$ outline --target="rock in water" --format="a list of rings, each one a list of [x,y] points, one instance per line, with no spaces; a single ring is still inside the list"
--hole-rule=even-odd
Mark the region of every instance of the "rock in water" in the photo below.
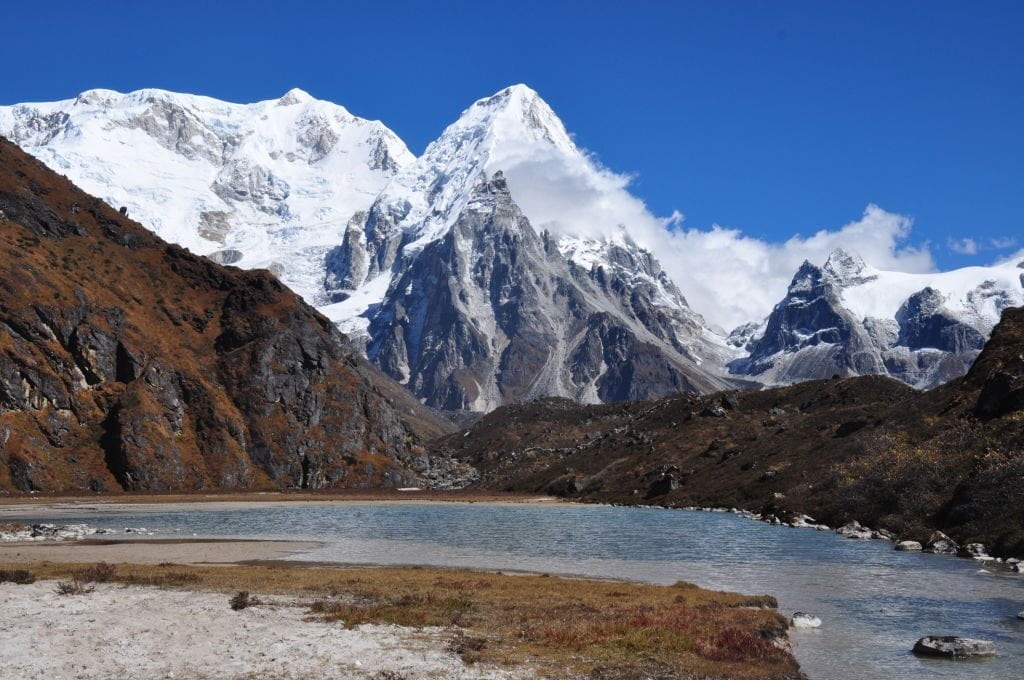
[[[914,653],[919,655],[952,658],[984,657],[996,655],[996,651],[994,643],[990,641],[952,636],[927,636],[918,640],[913,649]]]
[[[1023,610],[1017,614],[1017,618],[1020,620],[1024,620],[1024,610]]]
[[[946,554],[953,555],[957,554],[959,547],[954,541],[942,532],[936,530],[931,536],[927,544],[926,552],[937,554]]]
[[[863,526],[855,520],[835,530],[837,534],[853,539],[864,540],[868,540],[874,537],[873,531]]]
[[[960,548],[958,552],[958,556],[984,561],[992,560],[993,558],[988,554],[984,545],[980,543],[970,543]]]
[[[812,614],[801,612],[795,612],[791,620],[791,625],[796,628],[818,628],[821,626],[822,622],[820,618]]]
[[[922,551],[922,546],[920,542],[907,540],[905,541],[901,541],[895,545],[895,549],[899,551]]]

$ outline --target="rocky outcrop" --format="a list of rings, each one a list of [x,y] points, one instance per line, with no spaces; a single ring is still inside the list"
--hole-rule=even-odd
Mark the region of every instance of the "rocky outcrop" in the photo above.
[[[10,144],[0,140],[0,288],[0,490],[168,490],[401,485],[416,479],[425,465],[419,443],[444,431],[445,425],[368,365],[330,324],[265,271],[230,270],[165,243],[98,200],[85,195]]]
[[[479,184],[453,226],[444,236],[399,259],[399,273],[369,324],[368,357],[426,403],[443,409],[488,411],[500,405],[554,394],[584,401],[617,401],[652,398],[679,391],[702,392],[727,386],[729,381],[696,367],[679,339],[687,331],[699,335],[699,324],[687,316],[655,304],[657,290],[641,285],[625,285],[625,271],[637,272],[640,266],[657,278],[661,271],[649,253],[615,245],[611,265],[586,271],[566,260],[548,233],[537,234],[512,199],[505,178],[499,173]],[[388,251],[380,266],[387,266],[392,257],[388,248],[368,254],[371,263]],[[662,273],[662,281],[685,303]]]
[[[1001,266],[998,272],[978,271],[976,285],[964,284],[965,277],[958,274],[945,284],[952,292],[948,295],[928,284],[916,291],[904,290],[913,285],[914,276],[874,270],[852,253],[836,249],[821,268],[805,261],[794,277],[785,298],[774,309],[761,330],[744,326],[731,333],[729,343],[749,350],[749,356],[730,362],[730,371],[772,384],[787,384],[803,380],[875,374],[888,375],[921,389],[935,387],[965,374],[981,350],[1001,311],[1024,302],[1024,294],[1015,276],[1008,274],[1008,266]],[[936,274],[935,283],[946,280]]]
[[[951,658],[991,657],[997,653],[994,643],[989,641],[953,636],[927,636],[918,640],[913,647],[913,652],[918,655]]]

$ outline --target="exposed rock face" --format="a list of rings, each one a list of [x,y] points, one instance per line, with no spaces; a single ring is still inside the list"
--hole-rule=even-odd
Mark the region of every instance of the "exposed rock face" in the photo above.
[[[920,389],[934,387],[964,374],[980,352],[1001,311],[1024,301],[1024,293],[1008,266],[972,275],[977,281],[962,273],[935,276],[951,292],[947,294],[929,285],[910,292],[916,279],[911,275],[879,271],[867,266],[858,256],[837,249],[821,268],[805,261],[793,279],[786,297],[777,305],[759,332],[743,326],[732,333],[729,343],[749,349],[749,356],[732,362],[729,370],[772,384],[785,384],[808,379],[875,374],[889,375]],[[984,278],[998,272],[999,280]]]
[[[705,392],[741,384],[723,370],[724,362],[739,353],[708,329],[651,254],[630,239],[624,230],[601,237],[579,237],[530,223],[525,205],[516,200],[518,186],[533,186],[536,170],[523,170],[524,159],[549,158],[552,173],[587,173],[590,166],[549,107],[531,89],[517,85],[475,103],[410,165],[400,171],[366,211],[350,220],[341,243],[326,256],[325,290],[335,304],[325,312],[366,340],[367,356],[426,403],[440,408],[488,411],[500,405],[543,396],[568,397],[587,402],[648,398],[679,391]]]
[[[0,288],[0,490],[165,490],[394,485],[415,479],[417,440],[443,431],[443,424],[393,387],[362,360],[331,325],[266,272],[229,270],[162,241],[92,197],[87,196],[5,141],[0,141]]]
[[[698,337],[702,326],[684,311],[685,301],[648,253],[627,244],[606,246],[609,265],[584,270],[565,258],[547,232],[538,235],[512,199],[505,178],[499,173],[479,184],[451,229],[442,237],[405,256],[401,246],[379,248],[368,253],[370,277],[381,267],[395,267],[399,273],[370,320],[367,353],[370,359],[428,404],[446,409],[488,411],[500,405],[551,394],[592,402],[650,398],[680,391],[709,391],[727,386],[728,381],[698,368],[679,339],[689,332]],[[658,305],[655,298],[667,289],[678,299],[677,307]],[[661,285],[626,282],[627,274],[635,278],[639,271]]]
[[[974,414],[985,419],[995,418],[1024,410],[1024,333],[1024,309],[1006,310],[1002,323],[994,331],[985,351],[967,375],[966,384],[972,388],[980,390],[974,405]]]

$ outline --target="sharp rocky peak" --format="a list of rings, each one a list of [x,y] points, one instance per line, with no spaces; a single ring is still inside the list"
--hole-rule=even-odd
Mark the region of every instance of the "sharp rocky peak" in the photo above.
[[[850,285],[862,282],[866,279],[862,275],[868,267],[858,254],[849,252],[841,248],[836,248],[829,256],[823,268],[824,272],[837,283],[841,285]]]
[[[454,140],[472,139],[481,142],[481,150],[486,156],[487,170],[491,172],[497,169],[494,165],[507,146],[518,147],[540,143],[545,143],[564,153],[578,153],[562,122],[550,107],[537,92],[525,85],[517,84],[504,89],[494,95],[479,100],[465,110],[457,121],[444,132],[438,143],[443,145]]]

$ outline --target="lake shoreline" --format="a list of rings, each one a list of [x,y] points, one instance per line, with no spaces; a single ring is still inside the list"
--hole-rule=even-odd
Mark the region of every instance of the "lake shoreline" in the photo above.
[[[789,646],[786,623],[772,597],[708,591],[686,583],[665,586],[630,582],[451,568],[296,564],[275,560],[253,563],[171,563],[162,548],[201,549],[209,545],[246,551],[251,557],[288,548],[288,541],[205,541],[184,539],[158,542],[143,540],[78,542],[58,546],[38,543],[0,546],[0,608],[12,614],[0,623],[0,633],[10,642],[0,649],[0,665],[34,675],[85,678],[112,677],[129,669],[146,668],[154,677],[211,678],[286,677],[321,678],[430,677],[513,679],[539,677],[706,677],[778,680],[804,678]],[[132,658],[117,654],[77,656],[76,648],[104,648],[126,638],[132,641]],[[94,549],[121,546],[136,552],[96,564]],[[39,652],[32,641],[45,633],[54,653]],[[177,554],[184,559],[204,560],[203,554]],[[14,579],[26,576],[36,582],[18,586]],[[21,561],[11,562],[8,551],[21,551]],[[201,658],[189,660],[193,646]]]
[[[158,493],[88,494],[77,493],[15,494],[0,494],[0,508],[54,504],[93,504],[100,505],[117,504],[140,505],[167,503],[195,504],[204,503],[304,503],[343,502],[407,502],[500,503],[564,503],[569,501],[545,494],[508,493],[482,490],[380,489],[331,489],[325,490],[210,492],[183,493],[179,492]]]

